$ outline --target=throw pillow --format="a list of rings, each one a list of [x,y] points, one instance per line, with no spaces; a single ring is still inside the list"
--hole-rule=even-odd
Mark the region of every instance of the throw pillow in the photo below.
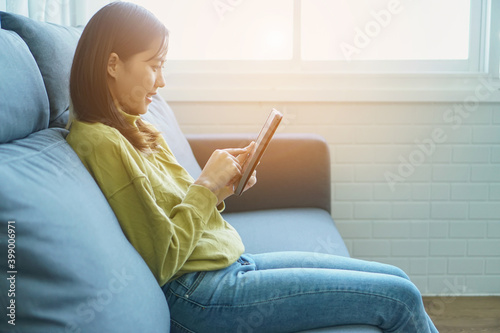
[[[0,79],[0,143],[8,142],[12,140],[22,138],[27,136],[31,133],[42,129],[47,128],[49,119],[49,104],[42,77],[35,61],[27,46],[21,38],[15,32],[0,29],[0,66],[1,70]]]
[[[14,31],[21,36],[28,46],[35,59],[42,74],[50,103],[50,121],[54,120],[69,108],[70,101],[69,94],[69,77],[75,49],[81,34],[82,28],[68,27],[50,23],[36,21],[24,16],[5,12],[0,12],[0,16],[2,21],[2,28]]]

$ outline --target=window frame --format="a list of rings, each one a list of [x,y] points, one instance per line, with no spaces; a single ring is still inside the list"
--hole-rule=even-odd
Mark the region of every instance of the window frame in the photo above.
[[[300,12],[301,0],[294,0],[294,35],[293,58],[289,60],[278,61],[210,60],[167,60],[165,72],[166,85],[161,94],[169,101],[293,101],[300,102],[321,101],[410,102],[414,101],[435,102],[453,102],[462,101],[474,91],[481,79],[488,77],[489,82],[499,83],[500,35],[500,23],[490,18],[500,15],[500,3],[489,0],[471,0],[471,23],[469,60],[450,60],[416,61],[429,71],[407,72],[402,70],[409,61],[351,61],[347,70],[344,62],[304,61],[300,60]],[[489,97],[488,102],[500,102],[498,90]],[[368,70],[375,65],[378,71]],[[457,65],[462,66],[460,71],[455,70]],[[436,67],[442,71],[435,71]],[[339,70],[340,66],[345,70]]]

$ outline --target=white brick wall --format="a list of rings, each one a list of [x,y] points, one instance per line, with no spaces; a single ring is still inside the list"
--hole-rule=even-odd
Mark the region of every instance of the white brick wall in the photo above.
[[[406,271],[424,294],[469,295],[500,294],[500,104],[482,104],[466,118],[460,118],[461,122],[449,123],[444,115],[454,105],[443,103],[297,103],[177,102],[170,103],[185,133],[242,132],[257,132],[271,107],[283,110],[286,118],[280,132],[310,132],[322,135],[329,143],[332,161],[332,214],[353,257],[384,262],[398,266]],[[392,184],[387,180],[387,174],[397,178]]]

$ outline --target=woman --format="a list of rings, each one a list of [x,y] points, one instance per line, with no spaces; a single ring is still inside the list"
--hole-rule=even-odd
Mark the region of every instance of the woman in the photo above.
[[[214,151],[197,181],[193,179],[176,161],[165,142],[155,128],[141,120],[140,115],[146,113],[152,96],[164,85],[162,70],[168,47],[168,31],[152,14],[143,8],[130,3],[116,2],[102,8],[87,24],[77,47],[71,72],[70,87],[74,119],[67,139],[98,184],[114,211],[127,238],[145,260],[165,294],[171,311],[172,332],[293,332],[312,328],[352,324],[376,325],[386,332],[438,332],[424,310],[420,294],[403,271],[391,266],[330,255],[289,252],[254,255],[244,253],[244,247],[238,233],[220,216],[224,206],[223,200],[234,193],[233,185],[241,174],[241,165],[252,147]],[[256,184],[255,173],[245,190]]]

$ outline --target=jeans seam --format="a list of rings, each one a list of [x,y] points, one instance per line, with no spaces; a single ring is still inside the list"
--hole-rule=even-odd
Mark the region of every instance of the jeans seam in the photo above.
[[[185,283],[185,279],[182,279],[182,277],[178,278],[180,279],[174,280],[176,282],[187,290],[189,289],[187,285]]]
[[[199,286],[203,279],[206,274],[206,272],[200,272],[196,279],[190,288],[186,291],[185,296],[186,298],[192,295],[196,290],[198,286]]]
[[[324,290],[326,291],[296,293],[296,294],[284,296],[256,302],[236,305],[228,304],[211,304],[207,305],[192,300],[172,291],[170,291],[173,295],[186,301],[193,304],[205,309],[229,307],[242,308],[255,305],[269,303],[267,302],[278,301],[284,299],[305,295],[317,294],[332,293],[340,292],[343,293],[351,293],[377,297],[388,299],[396,302],[405,306],[406,310],[409,310],[407,306],[404,302],[398,300],[392,297],[376,294],[366,293],[357,291],[343,290]]]
[[[196,333],[196,332],[189,329],[182,325],[178,322],[173,319],[171,319],[171,323],[174,327],[175,326],[181,330],[187,333]]]
[[[406,303],[392,297],[382,295],[366,293],[357,291],[343,290],[330,290],[318,292],[314,292],[298,293],[291,295],[270,299],[269,300],[251,303],[246,304],[234,305],[226,304],[228,305],[204,305],[193,300],[182,296],[170,290],[170,293],[186,302],[190,303],[203,309],[224,308],[228,307],[237,308],[242,308],[268,303],[274,301],[278,301],[283,299],[305,295],[316,294],[330,293],[334,292],[353,293],[360,294],[372,297],[378,297],[394,301],[398,303],[403,305],[406,311],[410,312],[410,318],[408,319],[412,321],[414,327],[419,327],[416,324],[415,319],[412,313],[408,307]],[[181,328],[186,329],[186,328],[179,324],[178,324]],[[188,330],[188,332],[197,333]]]

